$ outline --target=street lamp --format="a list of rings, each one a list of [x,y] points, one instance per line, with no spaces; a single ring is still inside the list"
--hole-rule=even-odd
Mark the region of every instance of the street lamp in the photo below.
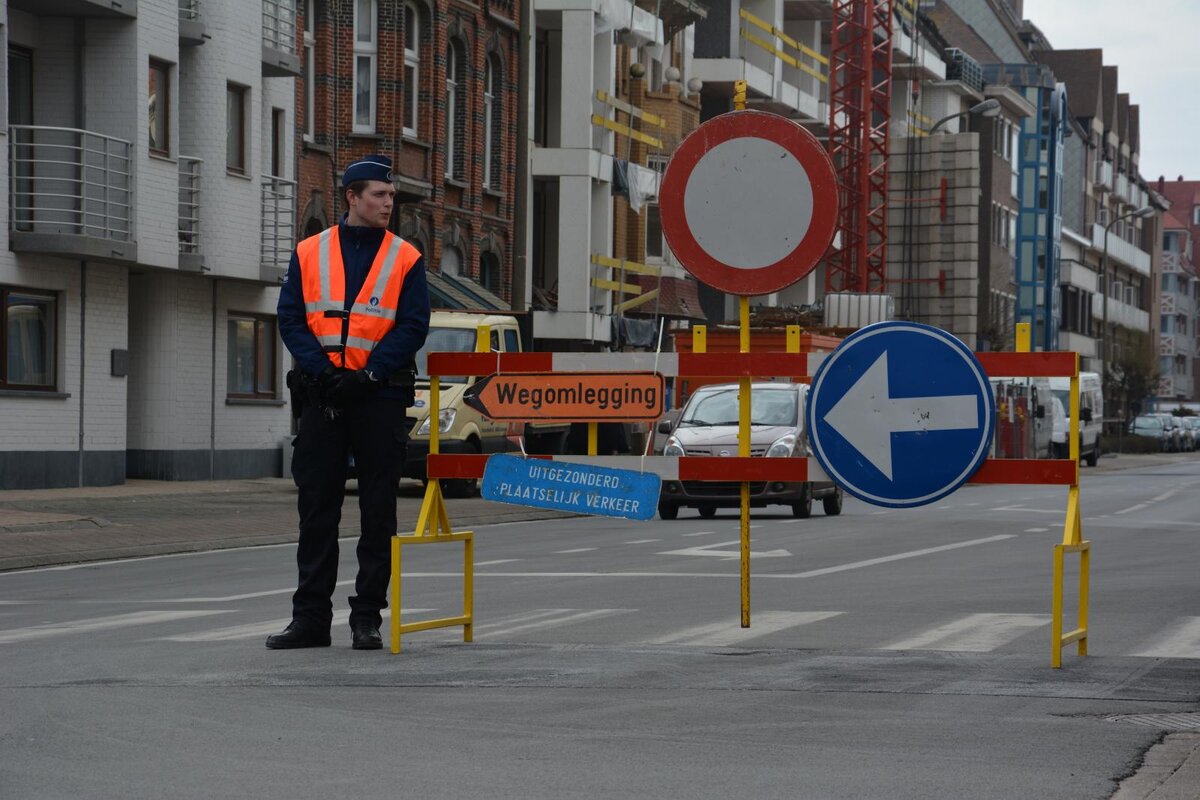
[[[1105,225],[1103,251],[1101,271],[1103,291],[1102,304],[1103,321],[1101,331],[1101,382],[1102,398],[1108,400],[1105,396],[1108,392],[1108,364],[1109,360],[1108,343],[1108,333],[1110,325],[1108,310],[1108,301],[1110,293],[1108,266],[1108,246],[1110,229],[1119,221],[1131,217],[1146,218],[1155,214],[1152,206],[1147,205],[1135,210],[1129,211],[1112,219]]]
[[[944,124],[954,119],[972,114],[976,114],[985,117],[993,117],[998,116],[1001,110],[1001,103],[995,98],[988,98],[964,111],[951,114],[938,120],[929,131],[928,135],[931,136]]]

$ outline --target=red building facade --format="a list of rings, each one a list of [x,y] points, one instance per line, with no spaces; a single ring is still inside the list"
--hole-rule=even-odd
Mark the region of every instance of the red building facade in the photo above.
[[[340,188],[341,169],[355,159],[376,152],[392,157],[398,195],[391,228],[424,253],[436,307],[466,305],[463,293],[439,291],[438,275],[467,277],[503,300],[511,301],[517,162],[519,0],[353,0],[301,0],[299,21],[304,76],[297,86],[297,208],[300,237],[318,232],[339,219],[346,209]]]

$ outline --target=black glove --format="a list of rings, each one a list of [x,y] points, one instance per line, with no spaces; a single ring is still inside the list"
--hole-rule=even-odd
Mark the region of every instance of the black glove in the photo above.
[[[365,368],[359,370],[338,372],[331,380],[325,391],[325,396],[330,407],[337,409],[343,409],[364,399],[374,387],[374,383]]]

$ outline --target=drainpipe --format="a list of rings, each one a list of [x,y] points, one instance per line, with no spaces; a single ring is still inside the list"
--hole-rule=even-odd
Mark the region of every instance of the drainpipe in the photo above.
[[[85,421],[86,351],[86,314],[87,262],[80,260],[80,340],[79,407],[77,464],[77,486],[84,486]],[[85,21],[80,18],[75,20],[73,31],[74,52],[76,57],[75,69],[74,108],[75,126],[80,129],[86,129],[86,112],[84,100]]]
[[[217,329],[218,309],[218,280],[214,277],[211,282],[212,288],[211,325],[210,381],[210,480],[215,480],[215,436],[216,398]]]
[[[516,145],[517,175],[514,215],[514,255],[511,304],[513,311],[526,311],[525,297],[527,289],[528,243],[527,227],[530,222],[528,203],[529,194],[530,118],[530,72],[532,67],[533,7],[532,0],[526,0],[520,4],[518,55],[518,137]]]

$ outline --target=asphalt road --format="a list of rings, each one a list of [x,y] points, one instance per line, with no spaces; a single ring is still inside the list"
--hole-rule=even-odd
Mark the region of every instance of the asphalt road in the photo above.
[[[294,579],[291,546],[284,545],[0,573],[0,798],[478,797],[1104,798],[1165,729],[1113,719],[1122,715],[1187,714],[1200,710],[1200,462],[1188,461],[1139,470],[1083,473],[1084,535],[1093,542],[1090,656],[1050,669],[1051,546],[1061,539],[1067,492],[1063,488],[972,486],[921,510],[885,511],[848,499],[841,517],[794,520],[782,508],[754,514],[753,627],[738,627],[737,516],[732,510],[707,521],[686,510],[676,522],[628,523],[594,517],[476,526],[476,642],[448,630],[407,635],[402,654],[352,652],[344,622],[336,625],[332,649],[267,652],[262,639],[286,624]],[[453,615],[461,601],[460,548],[438,546],[406,549],[404,618]],[[343,615],[354,571],[344,563],[337,607]]]

